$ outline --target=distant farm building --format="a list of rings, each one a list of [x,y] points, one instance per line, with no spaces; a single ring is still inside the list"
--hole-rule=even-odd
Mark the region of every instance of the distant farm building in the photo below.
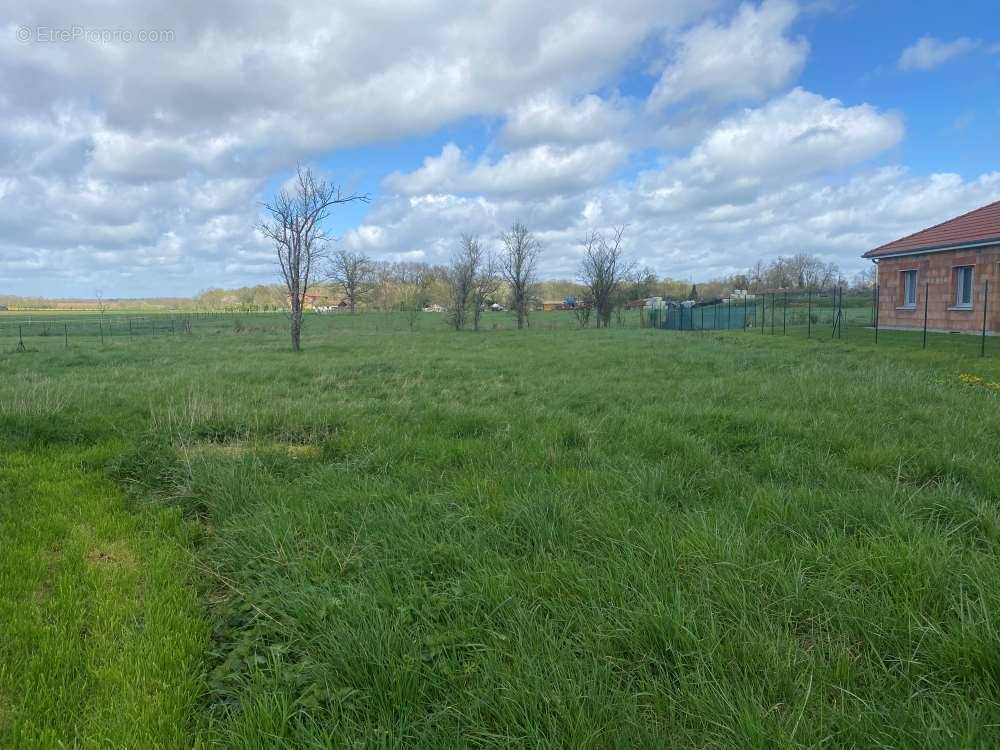
[[[5,305],[0,305],[0,312],[4,312],[8,311],[8,307]]]
[[[950,332],[978,332],[984,328],[991,333],[1000,333],[1000,207],[999,201],[937,225],[870,250],[863,255],[877,264],[879,325],[886,328],[921,329],[926,321],[928,330]]]
[[[546,312],[565,310],[573,310],[579,307],[586,307],[590,305],[584,301],[578,301],[577,297],[570,295],[559,301],[542,301],[542,310]]]
[[[303,309],[306,310],[320,312],[328,312],[345,309],[350,306],[346,299],[338,300],[327,295],[316,293],[308,293],[303,295]],[[286,306],[291,307],[291,295],[286,295]]]
[[[328,305],[329,301],[327,296],[314,293],[307,293],[302,295],[302,305],[303,309],[311,310],[319,307]],[[292,295],[286,295],[286,304],[291,308]]]

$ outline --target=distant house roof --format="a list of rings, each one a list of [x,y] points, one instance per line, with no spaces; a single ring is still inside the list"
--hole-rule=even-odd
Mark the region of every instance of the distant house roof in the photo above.
[[[867,258],[877,258],[896,255],[904,255],[959,248],[967,245],[1000,243],[1000,200],[947,221],[870,250],[863,255]]]

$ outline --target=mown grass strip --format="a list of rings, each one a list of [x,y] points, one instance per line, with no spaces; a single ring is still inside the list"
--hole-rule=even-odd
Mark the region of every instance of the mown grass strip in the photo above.
[[[197,728],[197,703],[206,630],[195,590],[190,584],[190,529],[176,509],[149,506],[129,513],[121,488],[104,476],[103,465],[113,450],[61,446],[9,451],[0,456],[0,602],[0,748],[173,748],[190,747]]]

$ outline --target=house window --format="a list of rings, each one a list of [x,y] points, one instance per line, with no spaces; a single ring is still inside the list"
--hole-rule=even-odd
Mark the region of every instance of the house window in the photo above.
[[[907,270],[902,272],[903,302],[903,307],[916,307],[917,285],[917,270]]]
[[[974,266],[960,266],[955,268],[955,307],[972,307],[973,279]]]

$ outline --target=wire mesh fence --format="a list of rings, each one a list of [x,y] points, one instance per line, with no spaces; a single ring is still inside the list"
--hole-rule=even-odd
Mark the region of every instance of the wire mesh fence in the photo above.
[[[5,314],[0,321],[0,341],[11,342],[15,351],[29,351],[43,347],[47,349],[58,346],[68,349],[74,346],[100,344],[144,338],[190,334],[197,329],[205,329],[227,324],[236,316],[228,313],[192,313],[177,314],[124,315],[117,312],[103,315],[76,314],[70,315],[18,313]]]
[[[234,334],[249,336],[288,336],[289,312],[279,311],[154,312],[146,313],[106,312],[103,316],[96,312],[0,312],[0,353],[66,350],[127,345],[132,341],[180,339],[187,335]],[[304,314],[303,322],[305,331],[339,330],[348,331],[353,335],[371,335],[401,333],[453,333],[445,314],[418,310],[368,310],[354,314],[346,312],[324,313],[309,311]],[[529,320],[530,330],[560,332],[581,328],[579,321],[571,310],[555,313],[536,312]],[[516,325],[512,314],[484,313],[480,321],[480,331],[514,330]],[[639,313],[636,309],[615,316],[615,325],[619,327],[638,327]]]
[[[890,309],[890,300],[883,298],[879,286],[861,292],[840,287],[826,290],[789,291],[779,290],[701,303],[673,303],[647,311],[647,324],[657,328],[682,331],[739,330],[758,335],[788,335],[868,342],[875,344],[889,341],[928,349],[941,345],[942,338],[961,340],[960,348],[986,356],[994,347],[992,339],[999,332],[993,321],[989,281],[985,279],[975,296],[976,306],[959,311],[961,316],[943,327],[928,321],[940,320],[939,308],[953,313],[956,309],[944,299],[933,299],[929,285],[925,285],[919,303],[904,320],[893,319],[889,326],[884,319]],[[935,316],[929,315],[932,309],[939,313]],[[892,302],[891,311],[897,310]]]

